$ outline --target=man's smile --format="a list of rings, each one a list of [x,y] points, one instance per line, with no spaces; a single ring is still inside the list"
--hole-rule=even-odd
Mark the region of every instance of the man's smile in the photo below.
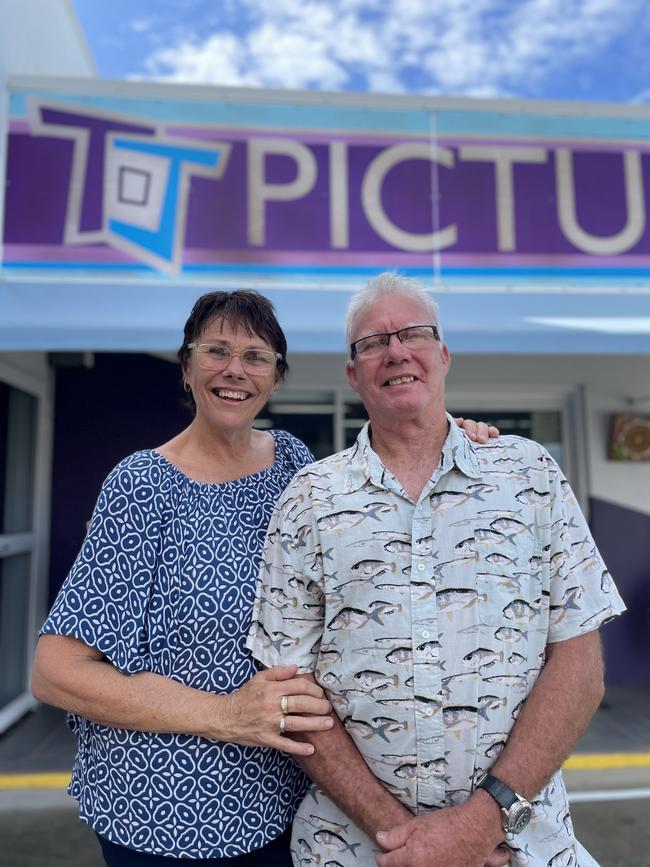
[[[416,377],[413,375],[400,375],[402,376],[393,377],[387,380],[383,385],[392,386],[399,385],[408,383],[416,381]]]

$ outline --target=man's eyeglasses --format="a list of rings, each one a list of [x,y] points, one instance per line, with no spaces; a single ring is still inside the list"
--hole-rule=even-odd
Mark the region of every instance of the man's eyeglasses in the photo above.
[[[282,357],[280,353],[267,350],[250,348],[238,353],[233,352],[229,346],[221,344],[197,343],[188,343],[188,348],[195,350],[197,354],[199,367],[206,370],[220,371],[226,368],[233,357],[239,357],[243,368],[247,373],[255,375],[269,375],[275,371],[277,363]]]
[[[414,325],[392,332],[375,334],[363,337],[351,343],[350,349],[352,361],[358,356],[371,357],[383,353],[389,345],[390,338],[395,335],[402,344],[410,349],[424,348],[439,340],[439,332],[436,325]]]

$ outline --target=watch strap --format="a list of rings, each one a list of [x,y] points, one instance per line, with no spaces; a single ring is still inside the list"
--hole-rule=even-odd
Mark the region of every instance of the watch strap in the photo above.
[[[508,810],[518,798],[517,794],[498,778],[486,772],[477,783],[477,788],[482,788],[492,796],[493,798],[503,809]]]

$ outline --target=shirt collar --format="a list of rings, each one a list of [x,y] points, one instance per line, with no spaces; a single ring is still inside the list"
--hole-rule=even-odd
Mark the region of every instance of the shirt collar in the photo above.
[[[385,477],[388,472],[372,447],[370,440],[370,421],[361,429],[351,453],[345,483],[345,491],[350,493],[361,488],[368,480],[380,487],[385,487]],[[479,478],[481,474],[477,453],[474,445],[464,434],[450,415],[446,413],[449,424],[449,430],[442,448],[441,460],[438,472],[440,476],[451,470],[454,465],[469,478]]]
[[[482,474],[480,468],[477,450],[475,445],[458,426],[450,414],[446,413],[449,424],[449,432],[443,447],[443,467],[447,459],[449,461],[448,470],[454,464],[467,476],[471,478],[479,478]]]

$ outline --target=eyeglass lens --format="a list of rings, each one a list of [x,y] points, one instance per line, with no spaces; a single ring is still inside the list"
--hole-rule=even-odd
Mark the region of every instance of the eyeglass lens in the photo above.
[[[407,346],[416,346],[434,342],[437,337],[437,330],[434,326],[410,326],[395,332],[372,335],[360,339],[353,344],[357,355],[367,355],[377,351],[384,350],[389,344],[391,336],[395,335],[401,343]]]
[[[230,347],[221,345],[200,344],[197,348],[199,352],[199,364],[203,369],[220,370],[226,367],[233,357],[238,357],[244,369],[255,373],[269,373],[273,371],[276,365],[277,356],[274,352],[255,349],[246,349],[239,353],[233,353]]]

